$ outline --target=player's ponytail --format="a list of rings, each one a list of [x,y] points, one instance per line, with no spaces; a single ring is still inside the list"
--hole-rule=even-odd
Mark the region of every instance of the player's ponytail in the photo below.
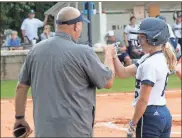
[[[173,50],[172,51],[172,47],[170,43],[168,42],[163,46],[162,47],[162,51],[164,54],[166,58],[168,66],[170,71],[174,71],[176,66],[177,62],[176,56]]]

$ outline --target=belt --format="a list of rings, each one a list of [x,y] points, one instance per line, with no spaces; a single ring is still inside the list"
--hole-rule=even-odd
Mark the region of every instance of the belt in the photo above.
[[[165,107],[167,105],[148,105],[150,106],[146,106],[149,107]]]

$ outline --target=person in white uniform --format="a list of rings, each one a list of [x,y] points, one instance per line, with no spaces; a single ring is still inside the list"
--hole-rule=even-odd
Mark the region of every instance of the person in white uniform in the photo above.
[[[178,40],[178,42],[181,46],[182,48],[182,23],[181,25],[182,17],[181,19],[182,15],[180,12],[177,14],[176,22],[173,26],[172,28],[173,28],[174,33]]]
[[[135,106],[134,113],[132,118],[129,122],[129,126],[127,130],[127,137],[132,137],[135,133],[137,138],[169,138],[171,133],[172,119],[170,112],[166,106],[166,101],[165,92],[170,71],[175,70],[176,64],[176,57],[174,53],[170,48],[168,40],[170,36],[169,33],[167,24],[162,20],[153,17],[149,17],[144,19],[139,26],[139,30],[132,33],[138,34],[139,42],[143,50],[146,54],[135,64],[125,67],[121,64],[114,51],[114,47],[111,47],[109,51],[113,53],[113,58],[116,74],[120,78],[124,78],[135,77],[136,79],[135,90],[135,94],[133,104],[134,108]]]
[[[124,32],[124,39],[125,45],[126,45],[128,49],[128,53],[131,58],[138,58],[138,57],[140,58],[143,54],[143,52],[138,48],[140,48],[138,42],[137,36],[138,36],[137,34],[133,34],[130,32],[135,31],[139,30],[138,29],[138,25],[136,23],[136,18],[137,17],[133,16],[131,17],[130,18],[130,24],[125,27]]]
[[[48,15],[45,15],[45,17],[44,22],[43,22],[36,18],[34,18],[35,16],[35,12],[34,10],[30,10],[28,14],[28,18],[26,18],[23,22],[21,26],[22,34],[23,39],[26,44],[28,40],[29,44],[33,39],[39,40],[38,33],[38,28],[42,27],[46,24],[48,19]]]

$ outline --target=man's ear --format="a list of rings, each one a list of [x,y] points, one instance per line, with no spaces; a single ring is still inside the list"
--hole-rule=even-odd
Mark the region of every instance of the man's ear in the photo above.
[[[76,31],[76,33],[79,29],[79,25],[78,21],[75,25],[74,23],[74,31]]]

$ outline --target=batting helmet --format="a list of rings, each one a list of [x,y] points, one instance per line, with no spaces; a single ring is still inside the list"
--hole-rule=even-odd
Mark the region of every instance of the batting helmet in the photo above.
[[[162,20],[157,18],[150,17],[143,19],[139,26],[139,30],[135,32],[131,32],[131,33],[136,34],[142,34],[146,35],[148,43],[151,45],[156,46],[163,44],[164,44],[168,41],[170,36],[169,33],[168,27],[166,23]]]

